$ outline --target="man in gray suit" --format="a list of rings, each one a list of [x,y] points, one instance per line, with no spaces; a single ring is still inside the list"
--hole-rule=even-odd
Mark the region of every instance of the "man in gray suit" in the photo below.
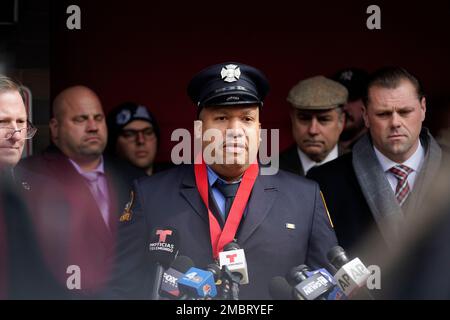
[[[401,68],[392,67],[379,70],[370,77],[364,101],[364,120],[369,132],[358,141],[352,152],[319,168],[311,170],[307,176],[319,182],[334,222],[337,236],[341,245],[360,255],[366,253],[355,246],[361,244],[369,232],[389,249],[395,249],[405,225],[413,220],[419,219],[424,205],[424,200],[434,180],[439,173],[446,156],[426,128],[422,127],[426,112],[426,101],[419,81],[407,71]]]

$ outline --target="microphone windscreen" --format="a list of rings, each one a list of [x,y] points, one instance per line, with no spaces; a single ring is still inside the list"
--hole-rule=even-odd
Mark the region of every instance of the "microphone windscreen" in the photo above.
[[[161,265],[166,269],[168,269],[174,260],[178,252],[179,244],[179,237],[177,232],[175,228],[169,227],[163,228],[157,228],[153,231],[152,236],[149,247],[149,250],[151,254],[151,259]]]
[[[194,267],[194,263],[192,259],[186,256],[178,256],[173,262],[171,266],[174,269],[184,274],[185,273],[191,268]]]
[[[272,278],[269,284],[269,292],[272,299],[277,300],[293,300],[293,295],[292,293],[293,289],[286,280],[286,279],[280,276],[279,276]]]

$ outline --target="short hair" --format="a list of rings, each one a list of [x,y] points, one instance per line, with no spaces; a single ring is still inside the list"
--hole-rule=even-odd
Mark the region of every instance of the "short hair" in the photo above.
[[[394,89],[398,87],[402,81],[409,81],[413,85],[417,93],[417,97],[420,101],[425,96],[422,85],[418,79],[413,75],[405,69],[400,67],[384,67],[374,72],[369,78],[363,99],[363,104],[367,107],[369,103],[369,94],[370,88],[377,86],[383,88],[390,89]]]
[[[0,74],[0,94],[1,92],[12,91],[17,91],[20,95],[24,104],[25,104],[25,94],[22,85],[17,81],[13,80],[13,79],[6,76]]]

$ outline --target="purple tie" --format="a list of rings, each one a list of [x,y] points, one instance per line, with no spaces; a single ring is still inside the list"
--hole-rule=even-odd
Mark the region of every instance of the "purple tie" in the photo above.
[[[85,173],[84,176],[88,182],[92,193],[96,201],[98,207],[101,212],[103,220],[109,229],[109,204],[108,200],[106,186],[107,188],[106,179],[103,173],[99,172],[93,172],[91,173]]]

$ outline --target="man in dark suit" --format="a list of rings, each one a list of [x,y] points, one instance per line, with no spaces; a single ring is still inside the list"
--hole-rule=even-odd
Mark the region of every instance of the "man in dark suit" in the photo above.
[[[396,67],[382,68],[373,74],[369,81],[364,103],[364,120],[369,132],[358,141],[354,147],[352,153],[346,154],[334,161],[311,171],[308,176],[319,183],[328,205],[335,227],[339,243],[359,256],[368,256],[370,250],[364,244],[366,236],[372,239],[373,243],[383,244],[384,248],[395,250],[406,225],[411,221],[423,218],[424,200],[440,171],[441,165],[445,162],[446,156],[430,134],[421,126],[425,118],[426,100],[418,80],[406,70]],[[366,263],[376,263],[383,254],[378,254]]]
[[[312,168],[336,159],[342,153],[338,145],[339,137],[344,128],[345,120],[345,116],[342,109],[343,105],[347,102],[348,92],[345,87],[337,82],[322,76],[316,76],[301,81],[290,90],[287,100],[291,104],[290,115],[292,127],[292,132],[295,142],[295,144],[280,154],[280,168],[287,171],[303,176]]]
[[[30,181],[37,182],[41,185],[49,183],[44,179],[40,179],[37,175],[23,171],[17,172],[16,166],[20,159],[26,141],[34,136],[36,130],[28,119],[21,85],[6,76],[0,75],[0,299],[45,299],[65,297],[62,288],[57,282],[44,262],[42,251],[38,244],[30,211],[25,200],[30,191]]]
[[[45,150],[42,154],[28,158],[21,162],[19,169],[25,169],[48,177],[58,186],[53,192],[57,197],[40,196],[34,200],[35,206],[33,214],[39,238],[49,264],[59,280],[65,283],[70,275],[67,271],[69,266],[77,266],[81,273],[80,290],[72,290],[76,297],[78,293],[83,297],[94,297],[103,290],[110,271],[107,257],[113,253],[115,247],[118,216],[127,201],[133,178],[138,177],[139,173],[114,159],[108,159],[102,156],[107,140],[107,132],[104,114],[99,98],[92,90],[82,86],[67,88],[55,98],[53,106],[53,117],[50,123],[51,135],[53,144]],[[44,185],[42,191],[46,190]]]
[[[117,297],[149,298],[149,292],[153,285],[152,264],[148,247],[154,228],[172,227],[178,231],[180,242],[179,255],[189,256],[200,269],[215,261],[225,244],[234,240],[245,250],[248,267],[249,284],[240,286],[240,299],[269,299],[268,283],[274,276],[285,275],[292,267],[306,263],[312,268],[327,266],[326,254],[337,242],[317,185],[305,179],[282,171],[272,176],[264,175],[255,158],[259,144],[259,110],[268,91],[268,83],[264,75],[257,69],[240,63],[226,63],[208,67],[193,78],[188,86],[188,94],[199,109],[195,136],[214,135],[215,148],[211,148],[210,139],[202,139],[203,160],[193,165],[184,165],[150,177],[141,179],[135,183],[135,196],[130,215],[119,226],[120,239],[116,272],[111,284],[112,293]],[[230,197],[227,189],[235,189]]]

